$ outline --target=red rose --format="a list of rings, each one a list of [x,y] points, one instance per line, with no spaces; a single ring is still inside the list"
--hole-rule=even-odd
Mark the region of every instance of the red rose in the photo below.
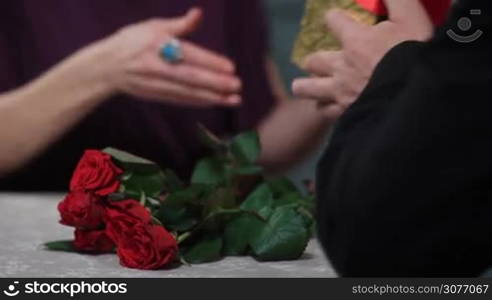
[[[106,196],[117,191],[120,185],[119,178],[118,177],[124,172],[116,166],[112,161],[110,155],[97,150],[87,150],[84,154],[77,166],[70,183],[70,187],[71,191],[90,191],[100,196]]]
[[[161,226],[156,225],[152,225],[150,212],[138,202],[134,200],[126,200],[112,203],[107,207],[106,214],[106,223],[107,221],[106,234],[117,244],[117,252],[120,258],[121,264],[129,268],[144,269],[148,270],[161,268],[174,261],[176,257],[178,249],[177,243],[174,237]]]
[[[114,219],[120,217],[125,217],[137,220],[143,222],[151,222],[151,215],[148,209],[147,209],[137,201],[132,199],[127,200],[117,201],[111,201],[108,205],[106,209],[106,217],[109,219]]]
[[[106,212],[105,216],[107,224],[107,229],[106,231],[109,237],[118,244],[120,238],[123,232],[128,231],[137,224],[151,224],[151,216],[149,211],[137,201],[133,200],[122,200],[124,201],[111,202],[106,208]]]
[[[102,204],[102,200],[98,197],[90,193],[80,192],[73,192],[68,194],[64,200],[58,204],[58,208],[61,218],[60,223],[68,226],[72,226],[78,228],[91,229],[95,229],[99,227],[103,224],[104,214],[104,208]]]
[[[104,230],[95,230],[89,231],[85,230],[77,229],[75,231],[75,239],[73,244],[75,249],[82,252],[97,253],[110,253],[114,251],[115,245],[113,241],[109,238]]]
[[[119,239],[117,250],[118,255],[120,259],[120,263],[124,266],[130,268],[148,270],[153,270],[160,269],[175,261],[178,252],[178,248],[176,240],[172,235],[161,226],[141,223],[136,225],[128,231],[122,233]]]

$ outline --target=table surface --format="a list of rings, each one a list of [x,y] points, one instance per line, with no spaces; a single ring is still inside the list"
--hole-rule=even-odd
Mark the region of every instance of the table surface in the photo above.
[[[335,277],[336,274],[323,255],[317,240],[311,241],[305,253],[301,259],[294,261],[260,263],[249,257],[229,257],[214,263],[180,267],[172,270],[158,271],[142,271],[127,269],[120,266],[116,255],[106,255],[94,256],[71,253],[56,252],[46,251],[41,244],[48,241],[72,239],[73,229],[58,224],[58,214],[56,206],[63,196],[59,194],[28,194],[0,193],[0,211],[2,215],[0,219],[0,277],[98,277],[129,277],[134,278],[157,277]]]

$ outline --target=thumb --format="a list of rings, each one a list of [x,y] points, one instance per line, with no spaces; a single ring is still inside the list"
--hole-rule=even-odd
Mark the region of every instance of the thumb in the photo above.
[[[182,36],[188,34],[192,32],[197,28],[201,21],[203,17],[203,13],[201,9],[197,8],[191,8],[185,15],[167,20],[162,24],[165,31],[169,34],[175,36]]]
[[[344,44],[355,36],[357,36],[365,30],[367,26],[358,22],[354,19],[348,15],[341,9],[332,9],[327,12],[326,17],[326,23],[329,29],[342,44]]]
[[[384,0],[387,8],[390,21],[397,23],[404,23],[410,26],[422,27],[423,25],[427,27],[430,26],[432,27],[432,22],[424,6],[421,2],[421,0]]]

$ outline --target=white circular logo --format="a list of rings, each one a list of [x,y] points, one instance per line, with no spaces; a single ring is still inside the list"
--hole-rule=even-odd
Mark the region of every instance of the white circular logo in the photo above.
[[[3,291],[6,296],[12,297],[16,296],[21,292],[18,290],[16,290],[16,285],[20,282],[16,281],[15,280],[14,284],[9,285],[7,289]]]

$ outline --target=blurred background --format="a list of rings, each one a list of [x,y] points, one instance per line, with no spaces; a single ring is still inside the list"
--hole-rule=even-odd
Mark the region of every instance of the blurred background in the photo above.
[[[265,0],[264,3],[266,14],[269,19],[270,33],[270,47],[273,58],[277,65],[282,77],[285,86],[290,94],[290,87],[293,80],[303,74],[300,69],[291,62],[291,57],[293,46],[300,28],[300,23],[304,12],[305,0]],[[316,151],[305,161],[297,166],[289,172],[288,176],[295,181],[297,185],[302,185],[302,181],[314,179],[315,168],[318,160],[324,147],[321,147]]]
[[[305,0],[265,0],[264,3],[266,14],[269,19],[270,23],[271,50],[275,60],[283,77],[285,86],[289,87],[293,79],[302,74],[300,70],[296,66],[291,63],[291,55],[294,42],[300,28],[300,24],[304,11]]]

